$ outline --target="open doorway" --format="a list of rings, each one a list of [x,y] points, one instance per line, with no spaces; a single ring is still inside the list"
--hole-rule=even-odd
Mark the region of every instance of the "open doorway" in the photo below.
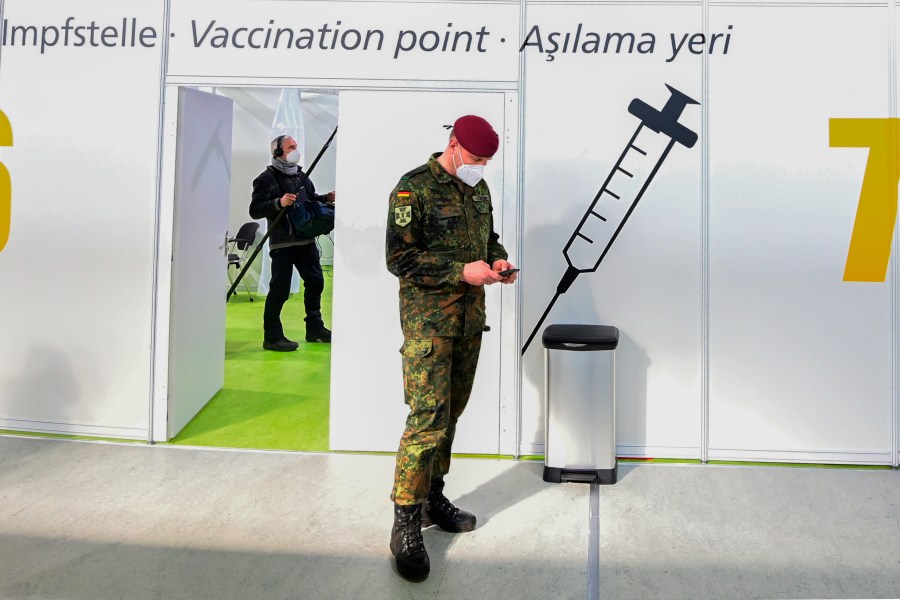
[[[303,285],[294,269],[291,296],[280,311],[286,337],[300,342],[296,352],[274,352],[263,349],[263,315],[271,270],[267,247],[263,247],[251,264],[225,307],[224,385],[170,442],[187,445],[314,451],[328,451],[331,354],[331,344],[305,342]],[[300,165],[307,170],[337,125],[338,97],[336,90],[316,89],[242,87],[217,87],[204,90],[233,101],[233,110],[228,231],[232,239],[244,224],[255,222],[261,225],[246,255],[232,243],[227,252],[240,254],[245,261],[251,257],[253,248],[260,243],[268,227],[265,219],[253,220],[248,212],[253,180],[271,163],[270,142],[276,136],[286,133],[297,139],[301,156]],[[332,235],[315,238],[325,282],[320,310],[326,327],[331,327],[331,318],[334,246]],[[337,141],[336,137],[309,176],[318,194],[335,190],[335,161]],[[223,270],[222,297],[243,265],[234,268],[229,279]]]

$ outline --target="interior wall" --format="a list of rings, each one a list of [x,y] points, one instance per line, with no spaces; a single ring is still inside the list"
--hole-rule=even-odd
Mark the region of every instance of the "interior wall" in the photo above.
[[[339,207],[336,214],[336,269],[333,306],[334,328],[332,355],[330,448],[334,450],[396,450],[407,412],[403,399],[401,349],[403,340],[398,311],[398,280],[386,270],[384,244],[390,192],[405,173],[427,162],[430,155],[445,149],[449,134],[443,126],[464,114],[481,114],[502,132],[506,129],[504,94],[492,93],[385,91],[350,91],[342,93],[341,124],[345,137],[338,156]],[[500,442],[500,371],[507,363],[500,353],[501,313],[501,286],[495,285],[486,289],[487,324],[492,330],[483,334],[481,354],[471,397],[459,425],[454,450],[458,452],[497,454]],[[504,197],[504,155],[512,150],[504,143],[484,171],[491,194],[495,227],[503,243],[502,216]],[[369,140],[404,140],[376,161],[368,159],[372,152]]]
[[[711,10],[713,22],[734,24],[743,30],[742,50],[725,63],[715,62],[710,65],[710,150],[710,458],[768,457],[889,463],[891,458],[892,334],[891,281],[851,282],[843,278],[868,150],[829,146],[830,118],[884,118],[890,116],[890,12],[887,6],[798,7],[719,7]]]
[[[617,437],[619,454],[658,457],[890,464],[896,460],[896,341],[895,267],[891,266],[884,281],[844,281],[844,271],[868,155],[867,148],[834,148],[829,143],[830,118],[886,118],[896,114],[896,89],[891,88],[891,11],[887,4],[824,6],[810,2],[710,3],[704,27],[703,6],[677,2],[649,6],[550,2],[528,7],[528,19],[547,32],[603,31],[656,33],[663,46],[652,53],[558,53],[552,62],[535,45],[528,48],[526,72],[525,259],[523,327],[526,337],[552,296],[566,264],[560,252],[614,163],[637,119],[624,110],[635,96],[660,109],[667,96],[662,84],[671,84],[704,104],[686,108],[680,121],[700,136],[695,148],[676,145],[596,272],[582,275],[558,301],[547,321],[616,324],[622,334],[617,356]],[[543,450],[540,338],[525,356],[523,375],[523,452]],[[705,38],[692,47],[690,35],[720,33],[715,52]],[[673,59],[672,40],[686,40],[679,56]],[[563,86],[566,111],[558,109]]]
[[[676,143],[595,272],[581,274],[569,290],[559,297],[541,328],[554,323],[613,324],[620,329],[620,340],[616,355],[617,440],[620,454],[699,458],[701,377],[701,144],[688,148]],[[700,60],[670,63],[636,52],[632,53],[557,55],[553,62],[536,53],[527,55],[525,142],[525,229],[522,328],[526,340],[551,301],[567,265],[563,250],[642,121],[627,111],[634,98],[660,110],[671,96],[666,84],[699,101],[703,92]],[[528,21],[541,24],[542,31],[574,31],[581,22],[591,31],[601,24],[621,32],[702,31],[701,6],[676,4],[628,6],[551,4],[529,7]],[[543,351],[539,330],[523,358],[522,399],[522,453],[543,453]],[[646,157],[631,149],[621,166],[638,177],[618,177],[607,188],[627,202],[636,197],[638,184],[661,155],[660,144],[669,139],[645,128],[635,143],[650,154]],[[678,121],[698,135],[702,125],[700,106],[687,105]],[[585,373],[584,392],[590,394],[590,375]],[[605,241],[596,242],[598,259]],[[564,100],[556,90],[566,89]]]
[[[156,164],[159,119],[161,47],[159,33],[152,48],[140,45],[60,47],[7,42],[3,48],[0,75],[0,107],[10,120],[15,141],[0,157],[10,173],[13,186],[9,242],[0,253],[0,278],[3,290],[0,317],[0,428],[141,438],[146,436],[150,387],[151,340],[156,197]],[[150,27],[161,33],[164,22],[160,1],[138,0],[126,4],[83,0],[76,9],[67,1],[5,0],[3,13],[11,32],[13,26],[63,25],[70,16],[81,26],[95,23],[122,28],[122,18],[135,18],[139,28]]]
[[[516,45],[523,18],[518,1],[481,4],[475,18],[469,2],[353,2],[353,23],[395,35],[405,26],[442,32],[447,24],[492,32],[486,52],[355,52],[317,48],[295,54],[194,43],[191,21],[234,29],[278,16],[280,22],[333,22],[349,17],[348,3],[251,0],[230,3],[172,0],[167,34],[164,3],[153,0],[120,3],[5,0],[4,16],[12,24],[39,27],[74,20],[114,25],[131,18],[156,33],[152,46],[6,44],[2,51],[0,106],[11,122],[15,144],[0,151],[13,187],[9,244],[0,252],[0,278],[9,290],[0,310],[0,427],[137,437],[146,435],[151,376],[155,243],[171,233],[155,230],[161,75],[172,85],[261,85],[381,90],[524,91],[522,318],[523,340],[530,332],[565,268],[561,250],[636,124],[626,107],[636,97],[659,109],[667,100],[667,82],[703,103],[685,110],[680,121],[700,136],[694,148],[675,146],[596,273],[582,275],[554,307],[548,322],[601,321],[620,326],[618,450],[624,454],[745,459],[897,463],[900,419],[898,280],[893,259],[883,281],[843,281],[869,151],[829,145],[829,120],[835,118],[885,119],[897,116],[896,8],[887,2],[684,2],[676,0],[647,4],[544,0],[527,3],[524,32],[542,28],[542,44]],[[523,362],[521,452],[540,451],[541,404],[533,345]],[[265,166],[270,132],[248,124],[231,195],[245,205],[252,177]],[[655,34],[653,52],[585,51],[588,35]],[[393,308],[374,313],[357,288],[352,299],[375,323],[394,318]],[[258,119],[261,108],[249,99],[244,120]],[[719,34],[715,52],[696,34]],[[351,250],[375,257],[375,242]],[[334,365],[342,373],[353,372],[355,363]],[[504,341],[517,326],[506,322]]]

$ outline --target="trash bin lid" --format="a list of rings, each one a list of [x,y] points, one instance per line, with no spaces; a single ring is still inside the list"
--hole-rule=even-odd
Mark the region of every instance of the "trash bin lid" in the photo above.
[[[544,347],[550,349],[577,351],[615,350],[617,346],[619,337],[619,330],[613,326],[578,324],[554,324],[546,327],[542,335],[542,342]]]

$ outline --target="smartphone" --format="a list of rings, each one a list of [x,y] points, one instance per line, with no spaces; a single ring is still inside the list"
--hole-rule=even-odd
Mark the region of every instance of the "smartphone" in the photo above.
[[[516,273],[520,271],[521,270],[517,268],[513,268],[511,269],[503,270],[498,272],[499,275],[503,277]]]

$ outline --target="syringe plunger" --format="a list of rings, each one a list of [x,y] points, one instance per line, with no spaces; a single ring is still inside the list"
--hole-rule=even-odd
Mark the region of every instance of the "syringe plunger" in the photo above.
[[[629,113],[641,119],[643,125],[656,132],[664,134],[679,143],[689,148],[694,147],[699,135],[677,122],[683,111],[688,104],[698,104],[700,103],[671,86],[666,84],[671,94],[662,110],[657,110],[637,98],[633,99],[628,108]]]

